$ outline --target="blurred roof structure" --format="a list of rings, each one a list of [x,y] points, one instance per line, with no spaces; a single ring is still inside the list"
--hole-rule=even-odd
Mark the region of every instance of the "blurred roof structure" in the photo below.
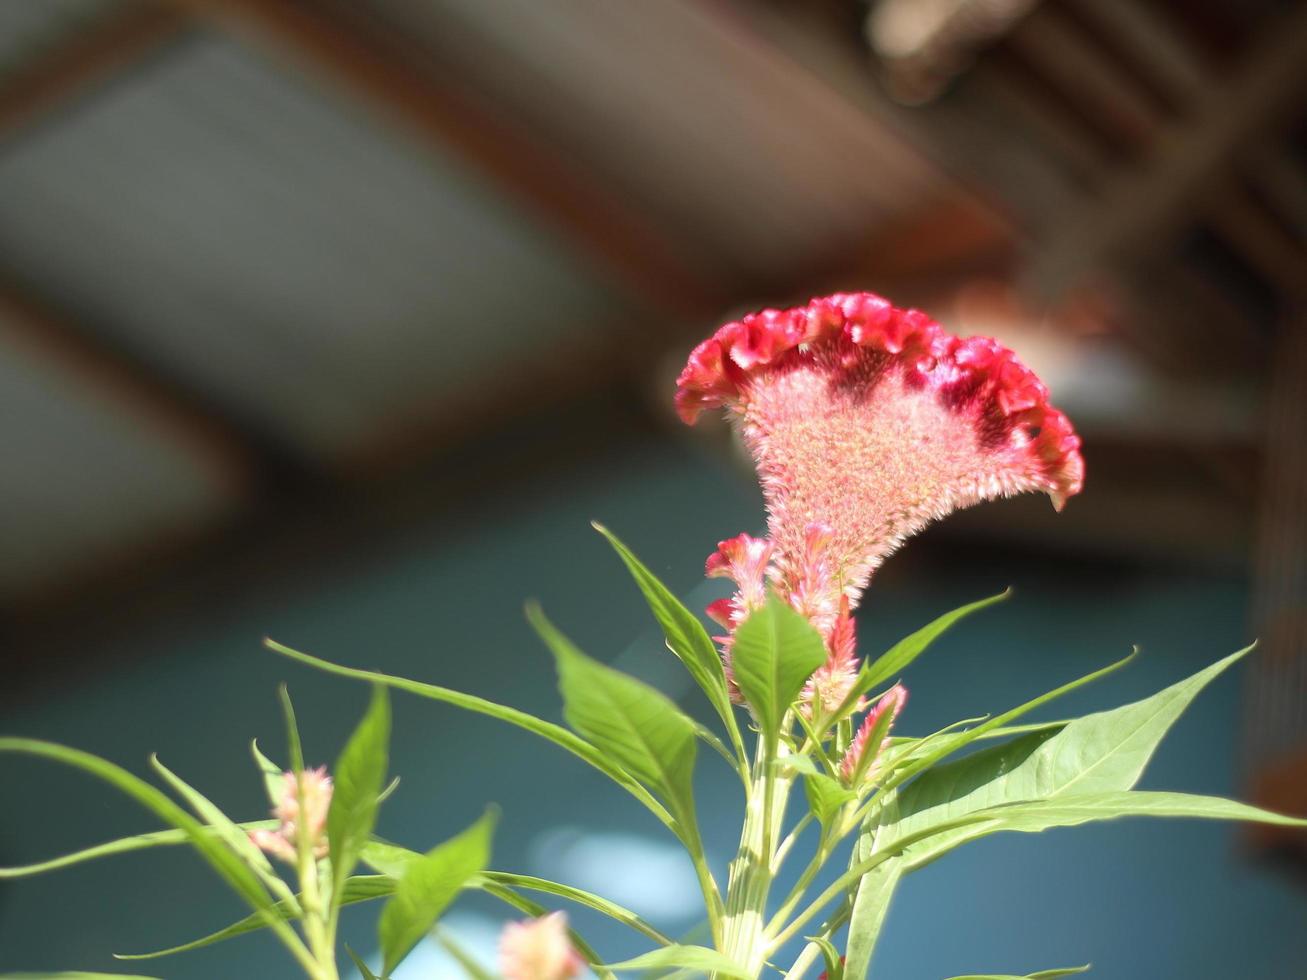
[[[742,307],[783,303],[831,288],[878,288],[957,325],[1017,340],[1088,434],[1097,494],[1053,529],[1060,546],[1241,562],[1249,545],[1263,449],[1262,407],[1277,336],[1300,308],[1307,265],[1307,5],[1286,0],[919,0],[664,0],[658,4],[519,0],[0,0],[0,431],[2,435],[0,604],[11,650],[39,650],[102,622],[216,555],[261,563],[276,534],[357,534],[380,511],[420,507],[437,475],[523,418],[585,410],[615,388],[647,385],[648,367]],[[1050,528],[1028,508],[964,516],[957,527],[1045,535]]]

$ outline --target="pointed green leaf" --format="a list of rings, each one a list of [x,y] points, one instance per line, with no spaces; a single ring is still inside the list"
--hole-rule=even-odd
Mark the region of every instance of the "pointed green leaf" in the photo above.
[[[686,834],[693,829],[692,775],[696,751],[695,724],[660,692],[639,681],[582,654],[567,638],[560,634],[536,607],[527,611],[531,623],[555,655],[567,722],[582,736],[613,758],[616,763],[663,798]]]
[[[609,964],[606,968],[613,971],[640,970],[652,970],[666,968],[685,968],[745,980],[752,980],[753,975],[718,951],[704,947],[676,945],[662,948],[622,962]]]
[[[282,900],[294,901],[290,889],[273,870],[265,854],[252,842],[247,834],[206,797],[166,767],[156,756],[152,755],[150,759],[151,764],[170,786],[214,832],[216,836],[246,863],[262,880],[267,887]]]
[[[1279,814],[1225,798],[1162,791],[1121,791],[1089,794],[1070,794],[1043,800],[1015,803],[978,811],[977,816],[990,816],[996,821],[994,829],[1021,832],[1037,832],[1054,827],[1064,827],[1105,820],[1128,817],[1172,817],[1236,821],[1293,827],[1307,827],[1307,819]]]
[[[397,965],[432,928],[440,916],[461,890],[486,867],[490,856],[490,843],[497,815],[490,811],[467,830],[408,864],[396,885],[394,895],[383,908],[378,928],[384,964],[383,975],[389,976]]]
[[[528,713],[475,696],[419,681],[338,665],[295,650],[270,639],[265,639],[264,644],[271,651],[328,673],[404,691],[502,721],[546,739],[602,772],[642,803],[664,824],[671,827],[673,822],[666,809],[653,798],[645,787],[609,759],[595,747],[564,727],[542,720]]]
[[[162,846],[176,846],[189,843],[190,839],[184,831],[171,829],[129,836],[89,847],[54,858],[32,864],[0,868],[0,880],[33,876],[104,857]],[[256,821],[249,821],[236,824],[244,831],[275,828],[279,823],[275,818]]]
[[[153,959],[201,948],[266,928],[268,924],[264,916],[252,914],[218,931],[180,945],[145,953],[131,954],[114,954],[116,959],[127,961]],[[346,880],[341,901],[342,906],[355,904],[388,896],[394,893],[395,880],[387,875],[370,875],[366,876],[354,876]],[[276,914],[286,921],[294,921],[301,916],[297,895],[295,903],[280,901],[274,907]]]
[[[0,737],[0,752],[9,752],[45,758],[84,771],[105,781],[136,801],[168,824],[182,831],[204,860],[253,908],[261,914],[285,943],[298,942],[273,907],[274,903],[257,875],[208,828],[192,817],[156,788],[116,765],[86,752],[39,740]]]
[[[830,940],[824,937],[812,937],[808,940],[817,945],[821,952],[826,966],[825,974],[828,980],[844,980],[844,958],[839,954],[838,950]]]
[[[275,808],[279,805],[284,783],[283,770],[263,754],[259,748],[256,740],[251,740],[251,753],[263,778],[265,793],[271,806]]]
[[[864,875],[860,879],[854,892],[847,939],[844,980],[862,980],[866,977],[891,900],[904,871],[902,859],[892,858]],[[855,848],[851,863],[866,860],[871,854],[870,845],[861,837]]]
[[[863,668],[858,682],[863,694],[883,683],[895,679],[941,635],[962,618],[1009,598],[1012,591],[1008,589],[1001,593],[969,604],[942,615],[898,642],[876,660]]]
[[[444,930],[438,930],[436,934],[436,940],[445,951],[459,964],[470,980],[496,980],[495,976],[481,966],[470,953],[449,934]]]
[[[707,696],[716,711],[728,727],[735,725],[721,660],[711,639],[699,619],[677,599],[663,583],[606,527],[595,522],[594,527],[608,540],[630,572],[664,633],[669,648],[683,663]]]
[[[291,771],[298,773],[304,769],[304,761],[300,736],[293,704],[289,694],[287,685],[283,683],[279,688],[279,698],[283,712]]]
[[[351,961],[359,971],[362,980],[379,980],[362,959],[346,944],[345,949]]]
[[[327,823],[327,830],[333,877],[333,894],[337,893],[356,864],[361,850],[369,840],[375,824],[378,798],[386,781],[390,727],[390,714],[388,698],[384,687],[375,684],[369,707],[338,759],[332,773],[333,789]]]
[[[662,945],[674,945],[673,941],[633,912],[596,894],[581,889],[532,876],[494,871],[488,871],[483,874],[486,879],[506,886],[549,894],[575,903],[599,912],[637,931]]]
[[[499,885],[550,894],[595,910],[639,932],[663,945],[669,945],[674,942],[630,910],[593,893],[571,886],[532,876],[498,871],[484,871],[482,878]],[[375,838],[364,849],[361,860],[384,874],[398,878],[402,875],[409,862],[422,856],[416,852]]]
[[[819,773],[805,774],[804,781],[805,791],[811,811],[824,830],[828,829],[845,804],[856,798],[856,794],[833,777]]]
[[[951,978],[949,980],[1055,980],[1062,977],[1086,973],[1090,968],[1088,964],[1080,967],[1058,969],[1043,971],[1027,975],[999,975],[995,974],[977,975],[968,975]]]
[[[1113,710],[1094,713],[1068,723],[1064,728],[1032,733],[929,770],[891,796],[881,813],[878,845],[984,808],[1010,803],[1073,795],[1121,791],[1133,788],[1166,732],[1198,693],[1219,674],[1247,653],[1245,649],[1146,699]],[[919,846],[919,853],[939,856],[947,840],[932,839]],[[974,838],[980,831],[972,826],[952,832],[958,842]]]
[[[732,666],[737,683],[769,738],[775,738],[786,714],[802,690],[808,678],[826,659],[825,645],[820,634],[809,621],[778,596],[772,594],[765,605],[749,615],[736,630],[732,648]]]

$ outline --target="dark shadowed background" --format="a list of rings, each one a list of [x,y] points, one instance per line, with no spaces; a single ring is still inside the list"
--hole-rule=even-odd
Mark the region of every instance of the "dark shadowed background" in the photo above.
[[[264,634],[339,661],[430,680],[558,718],[551,663],[520,614],[532,596],[586,649],[700,707],[615,558],[587,522],[603,519],[696,608],[721,593],[700,574],[715,541],[764,523],[753,475],[721,424],[684,429],[671,412],[672,379],[690,346],[726,318],[838,289],[875,289],[962,332],[998,335],[1040,373],[1085,438],[1087,488],[1060,516],[1035,497],[979,507],[929,530],[881,571],[859,616],[863,650],[876,651],[945,609],[1015,585],[1015,599],[952,633],[909,673],[908,734],[1010,706],[1142,645],[1140,661],[1056,712],[1108,706],[1151,692],[1259,636],[1255,657],[1206,693],[1161,750],[1146,786],[1230,794],[1307,814],[1307,3],[1272,0],[0,0],[0,731],[73,743],[145,774],[150,751],[243,819],[265,811],[248,739],[280,753],[275,685],[289,681],[313,761],[329,762],[364,706],[366,690],[275,658],[259,646]],[[1294,977],[1307,959],[1304,838],[1190,824],[1129,822],[977,842],[909,879],[894,907],[874,973],[903,980],[1092,963],[1101,978]],[[606,892],[678,935],[694,928],[694,876],[659,826],[594,773],[540,741],[434,704],[398,697],[393,767],[404,781],[381,818],[385,836],[427,849],[497,801],[504,808],[494,863]],[[0,969],[115,969],[110,955],[185,941],[240,917],[240,904],[188,853],[153,851],[0,886]],[[31,761],[0,760],[0,865],[27,862],[156,825],[101,785]],[[144,969],[170,979],[288,976],[293,964],[265,937],[247,937]],[[739,791],[728,771],[703,757],[699,791],[709,853],[721,868],[733,852]],[[471,949],[491,950],[502,910],[468,898],[447,922]],[[575,913],[605,956],[641,952],[629,935]],[[456,976],[431,947],[397,977]],[[348,941],[370,952],[371,910],[347,920]]]

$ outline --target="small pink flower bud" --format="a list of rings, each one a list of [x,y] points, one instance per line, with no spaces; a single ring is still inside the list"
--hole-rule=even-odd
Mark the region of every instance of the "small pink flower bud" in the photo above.
[[[298,863],[299,834],[306,833],[313,857],[320,859],[327,854],[326,824],[332,796],[333,783],[325,767],[303,771],[298,778],[294,772],[285,772],[280,796],[271,814],[281,821],[276,831],[260,830],[251,832],[250,837],[255,844],[270,855],[291,864]]]
[[[906,704],[908,696],[907,689],[901,684],[896,684],[880,698],[866,715],[841,763],[841,773],[847,783],[853,780],[868,748],[868,738],[888,711],[890,718],[880,745],[875,747],[876,757],[867,768],[862,777],[865,782],[874,778],[880,768],[880,756],[889,745],[889,731]]]
[[[584,967],[584,961],[572,947],[568,933],[566,915],[562,912],[554,912],[535,919],[510,923],[505,926],[500,937],[500,968],[505,980],[569,980],[579,975]]]

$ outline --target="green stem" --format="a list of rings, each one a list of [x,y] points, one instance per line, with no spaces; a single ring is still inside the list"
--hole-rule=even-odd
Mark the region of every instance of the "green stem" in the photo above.
[[[822,949],[816,942],[809,942],[803,949],[800,954],[785,975],[783,980],[802,980],[805,973],[813,964]],[[850,907],[847,902],[838,912],[824,923],[819,935],[828,939],[839,929],[850,916]]]
[[[777,759],[779,746],[776,739],[760,738],[749,790],[746,797],[746,813],[736,859],[731,863],[720,950],[752,976],[758,977],[765,963],[764,934],[763,930],[767,902],[774,870],[773,864],[786,802],[793,777],[778,775]]]

